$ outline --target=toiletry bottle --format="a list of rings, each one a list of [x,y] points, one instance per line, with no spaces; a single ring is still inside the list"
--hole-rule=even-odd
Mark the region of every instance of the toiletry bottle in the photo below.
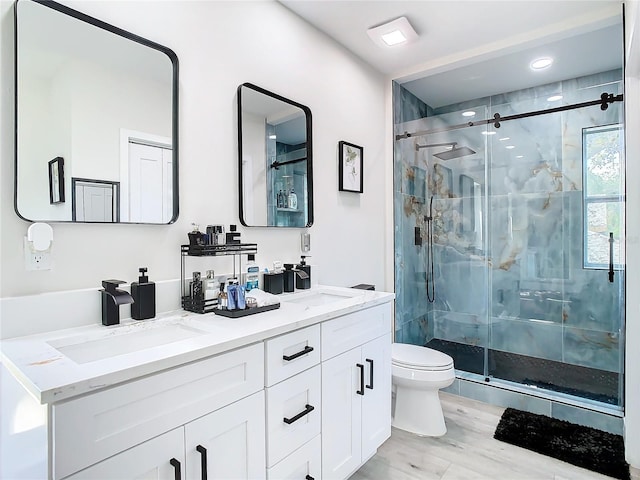
[[[215,274],[214,270],[207,270],[206,277],[203,282],[204,298],[206,300],[213,300],[218,298],[219,289],[218,284],[215,279]]]
[[[203,290],[201,276],[201,272],[193,272],[193,277],[190,283],[190,295],[193,302],[194,306],[199,306],[198,304],[202,302],[203,298]]]
[[[250,291],[251,289],[258,288],[259,276],[259,266],[255,262],[255,254],[248,254],[248,261],[246,266],[245,287],[246,291]]]
[[[218,299],[218,308],[221,309],[226,309],[227,305],[227,294],[225,290],[225,282],[220,282],[219,292]]]
[[[296,274],[296,285],[295,285],[297,289],[309,289],[311,285],[311,266],[307,265],[305,259],[307,256],[302,255],[300,263],[296,266],[296,270],[301,271]],[[302,272],[306,275],[301,275]]]
[[[235,225],[230,225],[229,228],[229,232],[226,233],[226,244],[239,244],[241,243],[240,236],[240,232],[237,232],[237,226]]]
[[[293,269],[294,265],[289,263],[285,263],[284,266],[285,269],[283,273],[284,277],[283,278],[283,288],[284,292],[291,293],[289,292],[294,292],[295,286],[295,281],[296,273]]]
[[[131,307],[131,316],[138,321],[155,317],[155,312],[156,308],[155,303],[156,296],[155,294],[155,282],[149,282],[146,267],[141,267],[139,270],[140,274],[138,282],[132,282],[131,287],[131,294],[134,300],[134,302]]]
[[[297,196],[294,191],[293,186],[290,193],[289,192],[288,201],[288,208],[293,209],[297,209]]]
[[[188,233],[189,243],[190,247],[191,246],[205,245],[205,235],[200,232],[198,224],[192,223],[193,227],[192,231]]]

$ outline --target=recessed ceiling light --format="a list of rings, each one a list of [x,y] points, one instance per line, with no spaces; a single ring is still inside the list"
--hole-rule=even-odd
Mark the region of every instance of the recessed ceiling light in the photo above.
[[[513,145],[508,145],[504,148],[509,149],[513,149],[516,147]]]
[[[540,70],[545,69],[551,66],[553,62],[553,59],[549,57],[543,57],[533,60],[530,64],[530,68],[534,70]]]
[[[406,17],[401,17],[394,20],[375,27],[368,29],[367,33],[373,42],[379,46],[386,47],[408,44],[418,39],[418,35],[413,28]]]
[[[498,132],[492,131],[482,131],[481,134],[486,135],[494,135]]]
[[[275,134],[271,134],[267,137],[270,139],[275,140],[277,137],[277,135]]]
[[[510,137],[503,137],[498,139],[500,140],[498,141],[505,141],[510,139]]]
[[[522,158],[525,156],[523,155],[517,155],[516,158]]]
[[[474,111],[466,111],[462,113],[462,116],[467,117],[475,116],[476,112]]]
[[[562,99],[564,97],[561,95],[555,95],[547,98],[547,101],[552,102],[558,101]]]

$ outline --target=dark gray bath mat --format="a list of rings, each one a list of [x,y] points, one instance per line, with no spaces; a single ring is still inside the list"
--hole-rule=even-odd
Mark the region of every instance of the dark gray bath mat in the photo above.
[[[618,479],[626,480],[630,478],[629,467],[624,458],[624,444],[623,437],[592,428],[578,425],[544,416],[507,408],[503,414],[494,434],[495,439],[524,448]]]

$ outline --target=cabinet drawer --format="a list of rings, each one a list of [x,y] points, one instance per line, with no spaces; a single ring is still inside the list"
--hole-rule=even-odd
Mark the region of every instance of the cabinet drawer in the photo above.
[[[267,389],[267,466],[271,467],[305,443],[320,433],[321,419],[321,375],[320,364],[310,369]]]
[[[53,469],[55,478],[62,478],[101,460],[247,396],[262,389],[264,376],[264,353],[263,342],[180,367],[52,406],[53,426]]]
[[[315,480],[321,480],[321,437],[319,435],[292,453],[273,467],[267,470],[267,480],[303,480],[310,477]]]
[[[299,330],[265,341],[266,355],[266,386],[271,386],[304,370],[318,364],[320,360],[320,324]]]
[[[381,305],[349,314],[323,323],[321,328],[322,346],[322,361],[326,360],[383,335],[391,331],[392,307],[391,302]]]

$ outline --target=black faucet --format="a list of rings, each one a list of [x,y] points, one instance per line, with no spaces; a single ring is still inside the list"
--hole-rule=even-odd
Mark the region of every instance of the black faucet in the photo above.
[[[119,316],[119,306],[125,304],[130,304],[134,302],[133,298],[127,291],[116,289],[120,284],[127,283],[124,281],[111,279],[102,281],[103,290],[101,290],[102,310],[102,324],[106,326],[115,325],[120,323]]]

